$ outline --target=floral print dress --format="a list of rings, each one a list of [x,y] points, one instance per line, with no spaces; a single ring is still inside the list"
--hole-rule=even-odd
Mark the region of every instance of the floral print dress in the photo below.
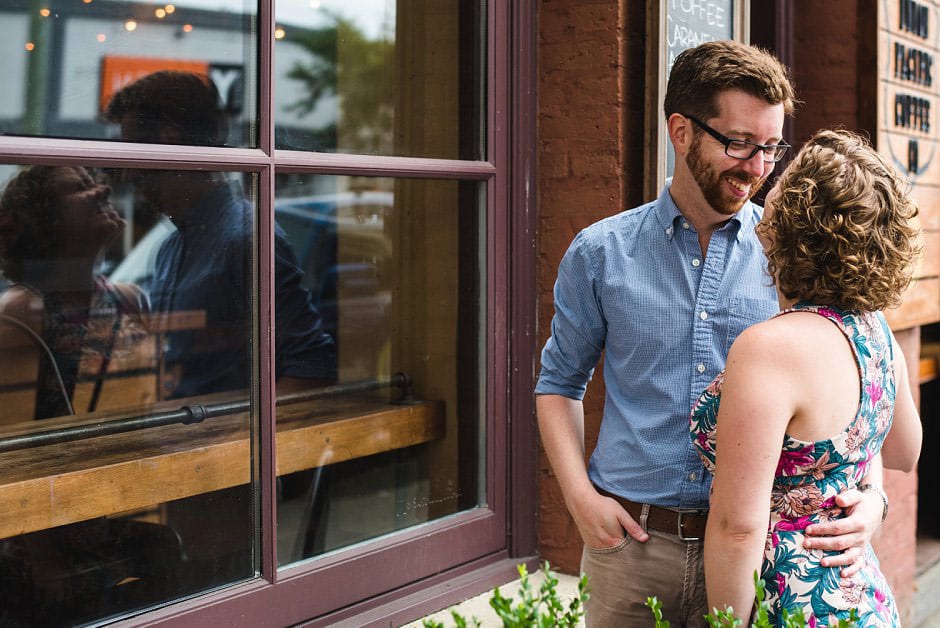
[[[773,485],[769,527],[761,571],[772,610],[773,625],[780,625],[782,608],[792,612],[800,606],[812,626],[837,625],[837,619],[849,619],[850,609],[857,609],[860,626],[900,626],[894,600],[870,546],[866,548],[866,566],[850,579],[841,579],[838,567],[822,567],[820,561],[828,552],[803,547],[804,530],[809,525],[843,517],[844,513],[835,503],[836,495],[860,483],[871,461],[879,452],[893,419],[895,388],[891,342],[883,316],[879,313],[866,313],[800,303],[777,316],[797,311],[814,312],[832,321],[847,337],[857,360],[862,386],[858,412],[846,429],[828,440],[808,443],[785,435]],[[707,469],[715,472],[715,434],[723,377],[723,371],[703,393],[693,408],[690,418],[691,439]]]

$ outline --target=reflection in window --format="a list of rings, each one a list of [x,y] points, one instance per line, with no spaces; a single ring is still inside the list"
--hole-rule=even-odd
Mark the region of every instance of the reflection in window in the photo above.
[[[0,511],[0,583],[11,595],[0,611],[0,623],[68,624],[99,620],[254,576],[256,572],[249,406],[254,318],[254,178],[212,171],[96,170],[82,166],[3,167],[5,181],[0,198],[0,470],[0,501],[19,506]],[[321,332],[318,346],[331,347],[331,340]]]
[[[251,146],[257,143],[254,131],[257,123],[255,0],[223,0],[213,3],[210,11],[202,0],[175,0],[171,3],[123,2],[89,2],[54,0],[44,3],[15,0],[0,5],[0,53],[5,62],[0,72],[5,88],[0,94],[0,133],[95,139],[121,139],[116,128],[105,121],[103,114],[113,94],[129,83],[160,70],[178,70],[203,75],[216,86],[221,107],[228,113],[232,124],[225,143],[234,146]]]
[[[277,3],[275,116],[277,148],[376,155],[419,156],[477,160],[483,158],[483,45],[481,1],[435,0],[403,3],[392,0],[373,0],[351,3],[340,0],[285,0]]]
[[[483,324],[484,222],[479,184],[453,181],[394,179],[287,174],[278,176],[274,216],[293,249],[325,329],[335,341],[338,383],[326,389],[278,382],[278,554],[281,565],[327,552],[483,504],[478,477],[483,467],[481,443],[482,433],[484,342]]]

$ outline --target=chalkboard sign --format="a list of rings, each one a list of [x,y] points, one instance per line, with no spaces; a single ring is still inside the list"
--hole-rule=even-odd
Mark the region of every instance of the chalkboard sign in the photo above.
[[[674,169],[674,154],[667,135],[663,112],[663,101],[668,74],[677,55],[687,49],[708,41],[733,39],[747,42],[748,36],[749,0],[648,0],[648,17],[651,49],[647,57],[647,134],[649,149],[645,186],[648,199],[655,198]]]
[[[666,7],[665,39],[667,52],[666,63],[667,76],[677,55],[687,49],[708,41],[735,39],[734,25],[735,19],[733,0],[715,1],[693,0],[667,0]]]

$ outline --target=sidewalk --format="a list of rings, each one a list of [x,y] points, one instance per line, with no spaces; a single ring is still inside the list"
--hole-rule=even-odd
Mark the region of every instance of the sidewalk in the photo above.
[[[501,622],[488,603],[492,595],[492,590],[452,607],[466,619],[475,617],[481,621],[481,625],[486,628],[493,628],[502,626]],[[559,583],[556,589],[564,605],[577,596],[578,577],[556,573]],[[450,628],[455,625],[448,608],[428,616],[427,618],[442,622],[446,628]],[[513,582],[499,586],[500,592],[504,597],[514,598],[519,588],[518,579]],[[531,586],[535,591],[540,587],[544,579],[542,572],[535,572],[528,577]],[[407,624],[405,628],[421,628],[423,619]],[[584,626],[583,620],[577,625]]]

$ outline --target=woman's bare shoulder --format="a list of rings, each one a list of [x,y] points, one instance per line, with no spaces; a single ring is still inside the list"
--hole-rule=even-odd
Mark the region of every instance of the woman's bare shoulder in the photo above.
[[[22,319],[27,318],[31,318],[37,315],[41,317],[43,309],[43,301],[41,296],[34,291],[19,285],[13,285],[3,292],[0,296],[0,313],[10,316],[14,316]]]
[[[22,328],[24,325],[36,333],[42,333],[44,306],[42,297],[35,292],[22,286],[15,285],[10,287],[0,295],[0,341],[20,338],[24,332]]]

